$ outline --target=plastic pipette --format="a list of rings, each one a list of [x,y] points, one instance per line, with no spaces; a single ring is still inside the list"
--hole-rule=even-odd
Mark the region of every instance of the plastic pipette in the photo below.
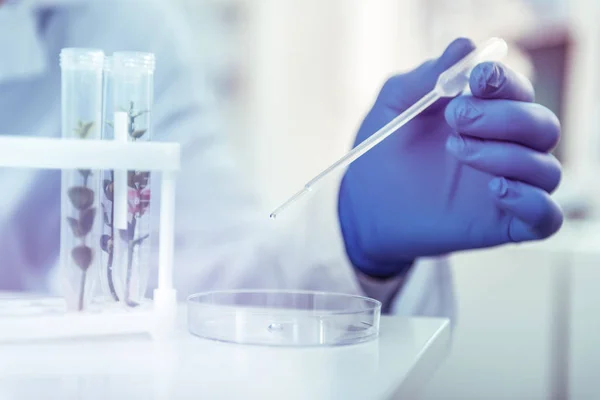
[[[440,75],[434,88],[411,106],[349,152],[333,164],[324,170],[307,183],[304,188],[295,194],[271,213],[270,217],[274,219],[284,210],[303,196],[312,190],[315,185],[332,172],[337,169],[348,165],[363,155],[376,145],[413,119],[442,97],[453,97],[458,95],[467,87],[472,69],[478,64],[485,61],[495,61],[501,59],[506,55],[508,48],[506,42],[499,38],[491,38],[476,48]]]

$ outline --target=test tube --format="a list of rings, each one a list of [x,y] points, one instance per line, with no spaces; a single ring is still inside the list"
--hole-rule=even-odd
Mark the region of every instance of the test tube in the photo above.
[[[113,191],[114,188],[115,170],[106,170],[102,172],[101,192],[102,220],[102,235],[100,241],[100,280],[102,299],[106,302],[119,302],[119,297],[115,284],[114,263],[114,237],[115,231],[114,216],[115,212]],[[114,140],[114,122],[113,93],[112,56],[106,56],[104,62],[103,90],[102,135],[103,140]]]
[[[112,256],[112,274],[116,297],[126,306],[133,307],[140,305],[146,292],[150,266],[150,236],[151,232],[150,193],[150,171],[115,171],[111,181],[105,182],[105,195],[112,200],[110,218],[113,233],[109,236],[103,235],[101,242],[106,253]],[[112,125],[113,132],[112,140],[137,142],[151,140],[151,114],[153,102],[153,86],[155,63],[155,57],[152,53],[132,52],[117,52],[112,55],[109,85],[112,99],[110,106],[113,112]]]
[[[100,234],[98,219],[99,199],[99,171],[81,170],[63,170],[61,178],[61,237],[60,256],[63,293],[69,310],[83,311],[87,309],[91,301],[97,280],[99,260],[97,251]],[[85,140],[99,139],[101,130],[102,90],[104,53],[100,50],[91,49],[65,48],[60,53],[61,78],[62,138]]]

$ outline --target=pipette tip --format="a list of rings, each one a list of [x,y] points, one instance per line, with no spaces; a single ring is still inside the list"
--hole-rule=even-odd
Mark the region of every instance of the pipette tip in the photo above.
[[[271,219],[276,219],[278,215],[290,205],[297,201],[303,195],[309,192],[312,189],[309,187],[305,187],[300,191],[295,194],[286,201],[272,212],[269,217]]]

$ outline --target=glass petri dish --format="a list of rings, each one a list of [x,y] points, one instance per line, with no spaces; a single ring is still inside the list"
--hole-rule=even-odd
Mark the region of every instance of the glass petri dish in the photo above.
[[[354,344],[378,338],[381,308],[381,303],[373,299],[356,295],[322,292],[278,290],[235,290],[233,291],[216,291],[196,294],[189,296],[187,305],[188,329],[192,334],[206,339],[241,344],[277,346],[334,346]]]

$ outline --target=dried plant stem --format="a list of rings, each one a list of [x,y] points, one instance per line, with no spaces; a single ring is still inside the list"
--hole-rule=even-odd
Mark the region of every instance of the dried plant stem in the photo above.
[[[136,224],[137,220],[134,212],[132,217],[131,228],[132,231],[130,237],[128,245],[128,262],[126,274],[125,300],[127,305],[136,307],[137,303],[131,301],[130,298],[131,289],[130,291],[133,263],[133,255],[135,248],[135,243],[133,239],[135,236]]]
[[[114,197],[111,202],[110,227],[111,231],[110,236],[113,242],[113,248],[108,252],[107,269],[107,278],[110,292],[112,296],[115,301],[119,301],[119,298],[116,292],[114,285],[113,271],[114,253],[114,243],[116,239],[115,235],[114,222]],[[111,177],[110,182],[114,184],[114,171],[111,171]]]

